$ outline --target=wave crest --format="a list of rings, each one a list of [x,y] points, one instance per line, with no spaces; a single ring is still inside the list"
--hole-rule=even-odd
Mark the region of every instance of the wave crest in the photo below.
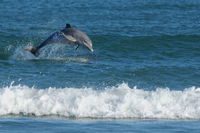
[[[74,88],[57,88],[37,89],[22,85],[5,87],[0,89],[0,115],[3,116],[13,114],[17,115],[21,114],[25,115],[32,114],[35,116],[49,116],[53,115],[62,116],[68,118],[72,117],[79,118],[108,118],[125,119],[129,118],[144,119],[200,119],[200,88],[193,87],[180,91],[159,88],[154,91],[147,91],[140,89],[136,87],[130,89],[127,84],[123,83],[118,86],[107,88],[104,90],[94,90],[91,88],[84,88],[80,89]]]

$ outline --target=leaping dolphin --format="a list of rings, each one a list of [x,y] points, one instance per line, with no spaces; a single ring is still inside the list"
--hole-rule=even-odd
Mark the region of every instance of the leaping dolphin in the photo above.
[[[76,50],[80,45],[82,45],[88,49],[93,52],[92,43],[92,42],[88,36],[83,32],[77,29],[73,28],[70,24],[66,24],[66,27],[62,30],[56,32],[51,35],[44,41],[38,46],[34,47],[32,46],[28,46],[30,47],[24,48],[24,49],[31,52],[31,53],[37,57],[38,55],[39,57],[39,49],[40,49],[48,44],[70,44],[77,45],[77,46]]]

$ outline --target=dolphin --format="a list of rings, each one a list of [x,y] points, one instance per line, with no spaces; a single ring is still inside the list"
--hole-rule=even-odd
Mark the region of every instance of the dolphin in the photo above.
[[[24,49],[30,52],[37,57],[39,56],[39,50],[43,47],[49,44],[64,44],[71,45],[69,44],[76,45],[77,45],[76,49],[78,49],[79,46],[82,45],[88,49],[89,50],[93,52],[92,43],[91,39],[83,32],[77,29],[73,28],[70,24],[66,24],[66,27],[63,29],[54,33],[51,35],[38,46],[34,47],[32,46],[28,46],[30,47],[24,48]]]

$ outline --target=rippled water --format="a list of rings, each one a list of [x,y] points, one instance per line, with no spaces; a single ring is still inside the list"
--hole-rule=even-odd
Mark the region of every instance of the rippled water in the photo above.
[[[190,131],[197,132],[199,129],[194,125],[199,124],[200,114],[200,94],[199,90],[200,80],[200,52],[200,36],[199,27],[200,17],[199,12],[200,2],[196,0],[187,1],[183,0],[175,1],[164,1],[160,0],[150,1],[133,0],[97,1],[80,0],[56,1],[39,0],[33,1],[19,1],[0,0],[0,11],[0,115],[1,119],[0,126],[0,131],[11,132],[10,127],[20,132],[22,130],[16,126],[21,123],[32,124],[36,127],[47,127],[52,124],[56,128],[50,132],[64,131],[69,130],[77,133],[76,126],[80,127],[83,132],[95,132],[104,131],[99,128],[103,125],[108,124],[107,131],[111,130],[116,131],[121,128],[127,129],[126,131],[135,131],[134,127],[142,127],[150,130],[143,130],[137,129],[137,132],[158,132],[164,129],[172,132],[181,131],[185,132]],[[73,46],[57,45],[49,45],[41,49],[40,56],[36,58],[28,52],[22,49],[31,45],[37,46],[50,35],[54,32],[64,28],[66,23],[69,23],[76,28],[86,32],[90,37],[93,43],[94,51],[93,53],[82,47],[77,50]],[[186,122],[182,120],[193,120]],[[37,131],[32,128],[33,133]],[[41,132],[45,132],[44,128]]]

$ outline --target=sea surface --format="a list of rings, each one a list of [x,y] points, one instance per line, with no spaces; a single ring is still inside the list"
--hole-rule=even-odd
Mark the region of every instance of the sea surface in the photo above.
[[[109,133],[136,132],[140,133],[181,132],[200,133],[200,128],[200,11],[200,0],[65,0],[58,0],[54,1],[46,0],[0,0],[0,132],[3,133],[68,133]],[[76,50],[76,46],[70,46],[59,44],[55,44],[49,45],[41,49],[39,57],[35,57],[23,48],[30,46],[37,46],[51,34],[64,28],[67,22],[74,27],[87,33],[90,37],[93,43],[94,52],[90,52],[86,48],[82,47]]]

